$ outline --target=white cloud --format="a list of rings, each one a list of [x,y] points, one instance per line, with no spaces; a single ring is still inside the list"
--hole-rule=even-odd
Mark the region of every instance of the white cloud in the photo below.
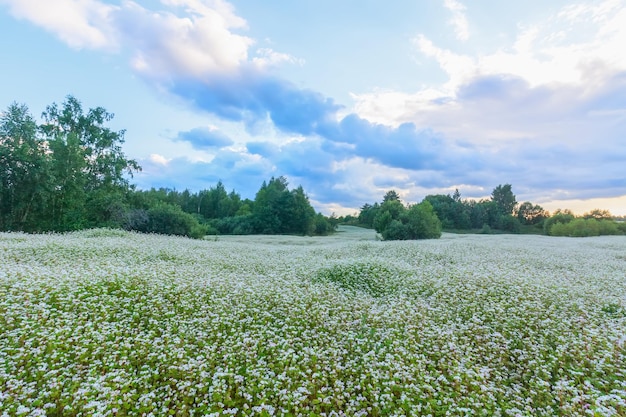
[[[170,161],[170,160],[161,155],[157,154],[150,154],[148,159],[155,164],[163,166],[167,166]]]
[[[465,14],[466,7],[461,3],[457,0],[444,0],[444,7],[452,12],[452,17],[449,22],[453,26],[455,30],[455,34],[458,39],[462,41],[468,41],[470,34],[469,27],[469,23]]]
[[[261,48],[256,51],[257,56],[252,59],[252,63],[259,69],[264,69],[269,67],[273,67],[283,63],[288,63],[297,65],[301,66],[304,65],[304,60],[300,59],[288,54],[277,52],[270,48]]]
[[[127,0],[116,6],[97,0],[0,0],[0,4],[6,3],[15,17],[27,20],[53,33],[71,47],[107,50],[112,51],[124,47],[131,53],[131,67],[143,75],[154,79],[166,81],[172,77],[190,77],[202,79],[215,74],[231,73],[248,64],[248,50],[253,43],[253,39],[234,32],[246,28],[247,22],[235,14],[233,7],[227,2],[220,0],[161,0],[166,10],[149,10],[136,2]],[[277,63],[289,59],[273,51],[264,61]]]
[[[0,0],[0,4],[7,4],[12,15],[20,19],[28,20],[54,34],[71,47],[79,49],[84,48],[112,49],[117,46],[118,39],[112,26],[111,14],[119,8],[96,0]]]
[[[445,82],[424,87],[414,92],[379,90],[353,96],[355,101],[354,112],[373,122],[395,126],[408,122],[441,134],[447,150],[462,154],[464,146],[468,151],[466,161],[476,160],[475,166],[456,177],[451,166],[439,183],[495,184],[506,181],[517,185],[524,184],[524,198],[551,205],[589,210],[592,203],[600,207],[619,207],[625,198],[589,200],[623,194],[624,175],[621,167],[626,151],[622,141],[626,117],[626,54],[622,53],[626,40],[626,1],[609,0],[589,6],[568,7],[546,20],[519,25],[513,42],[506,47],[479,55],[440,47],[422,33],[413,39],[415,47],[425,56],[433,59],[446,75]],[[429,177],[416,177],[416,184],[428,182]],[[554,195],[555,190],[571,190],[570,194]]]
[[[245,27],[245,21],[236,17],[223,2],[213,2],[183,1],[167,0],[165,4],[184,8],[185,13],[181,16],[168,12],[152,12],[133,2],[126,2],[116,17],[117,30],[125,39],[133,52],[132,66],[137,71],[148,77],[166,80],[171,77],[190,77],[202,79],[217,73],[223,74],[235,71],[248,60],[248,49],[253,43],[252,39],[232,32],[233,29]]]
[[[461,108],[458,95],[461,87],[482,77],[495,76],[517,78],[528,84],[527,89],[547,88],[558,93],[552,97],[553,102],[545,102],[546,108],[535,109],[542,112],[551,111],[556,115],[563,111],[557,106],[571,107],[572,103],[592,96],[602,89],[606,89],[612,75],[626,70],[626,54],[621,52],[626,42],[626,6],[624,1],[610,0],[592,6],[569,6],[545,21],[528,25],[521,25],[514,43],[509,46],[486,54],[478,55],[459,53],[437,46],[423,34],[416,36],[412,42],[422,54],[435,60],[448,77],[442,85],[432,85],[413,93],[393,91],[378,91],[354,96],[357,112],[368,120],[394,125],[409,121],[436,128],[445,127],[453,116],[457,127],[470,122],[472,127],[486,129],[501,116],[486,118],[476,114],[487,109]],[[499,103],[491,109],[497,113],[513,110],[505,103]],[[525,131],[532,131],[535,127],[532,117],[526,123]],[[530,109],[519,109],[520,115],[527,116]],[[510,121],[510,115],[502,114],[505,120]],[[499,128],[492,131],[497,137]],[[478,137],[483,131],[476,131]],[[450,8],[457,7],[451,2]]]

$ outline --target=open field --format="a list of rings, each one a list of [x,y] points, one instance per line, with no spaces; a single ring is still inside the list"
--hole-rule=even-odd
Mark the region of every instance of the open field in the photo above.
[[[599,416],[626,415],[626,237],[618,236],[579,239],[524,235],[445,235],[439,240],[404,242],[377,242],[372,231],[345,227],[332,237],[227,236],[205,241],[103,230],[84,231],[65,235],[0,234],[0,416],[252,415],[371,416],[413,415],[452,416]]]

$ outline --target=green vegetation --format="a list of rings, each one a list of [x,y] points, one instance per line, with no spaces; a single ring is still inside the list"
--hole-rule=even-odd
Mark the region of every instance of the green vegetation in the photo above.
[[[396,193],[392,191],[386,195],[382,204],[375,214],[373,221],[373,225],[376,231],[381,234],[384,240],[402,240],[425,239],[439,238],[441,235],[441,223],[434,212],[431,204],[427,201],[405,207],[400,201]]]
[[[540,206],[529,202],[517,203],[510,184],[497,186],[493,191],[490,199],[476,200],[462,200],[458,190],[452,195],[427,195],[420,204],[411,206],[409,210],[401,204],[397,191],[388,191],[381,203],[365,204],[357,216],[349,216],[338,219],[343,223],[375,229],[386,240],[397,240],[439,237],[441,230],[458,233],[471,233],[492,234],[503,233],[540,234],[577,237],[607,235],[626,235],[626,223],[616,221],[608,211],[596,209],[578,218],[568,210],[558,210],[552,215]],[[417,228],[410,228],[411,219],[422,219],[423,225]],[[418,215],[416,207],[421,207]]]
[[[43,114],[44,121],[40,126],[35,122],[26,105],[14,103],[0,117],[0,165],[4,168],[0,172],[0,231],[44,232],[51,231],[61,232],[98,227],[121,228],[128,230],[201,238],[207,234],[273,234],[326,235],[335,231],[336,222],[314,211],[302,187],[290,190],[284,177],[273,178],[267,183],[263,183],[254,200],[242,200],[236,192],[227,193],[221,181],[213,188],[195,193],[165,189],[140,191],[130,184],[127,177],[141,169],[137,162],[126,157],[121,149],[124,139],[124,131],[114,132],[105,126],[114,116],[101,107],[84,112],[80,102],[69,95],[63,105],[51,104]]]
[[[623,223],[619,223],[613,220],[609,212],[600,210],[594,210],[585,214],[581,217],[577,217],[568,211],[558,211],[552,216],[547,219],[544,224],[544,230],[546,234],[553,236],[559,236],[582,237],[606,235],[621,235],[626,233],[626,225]]]

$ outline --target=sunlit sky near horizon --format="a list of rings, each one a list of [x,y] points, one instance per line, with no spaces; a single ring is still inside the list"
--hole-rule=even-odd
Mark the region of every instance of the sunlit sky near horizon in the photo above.
[[[115,114],[111,128],[126,129],[124,151],[144,168],[131,180],[141,188],[160,187],[196,190],[209,188],[221,180],[227,189],[252,199],[263,181],[283,175],[293,187],[302,185],[318,212],[350,214],[366,203],[380,201],[387,190],[396,189],[405,202],[420,202],[427,194],[452,193],[457,187],[463,198],[486,198],[497,184],[511,183],[518,202],[531,201],[551,210],[566,207],[580,213],[599,207],[626,216],[626,0],[501,2],[482,0],[426,0],[420,1],[328,0],[287,2],[240,0],[137,0],[0,0],[0,109],[5,109],[14,101],[27,104],[37,118],[48,105],[74,95],[86,108],[101,106]]]

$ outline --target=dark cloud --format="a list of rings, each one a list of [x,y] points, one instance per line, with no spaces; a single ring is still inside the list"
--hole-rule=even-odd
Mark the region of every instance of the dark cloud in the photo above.
[[[224,134],[216,130],[209,129],[208,127],[198,127],[189,131],[179,132],[176,140],[188,142],[196,149],[200,149],[221,148],[233,145],[234,141]]]
[[[195,80],[175,81],[170,91],[202,110],[228,120],[243,122],[253,134],[256,126],[271,122],[281,136],[290,137],[287,143],[256,141],[245,144],[249,155],[260,156],[261,162],[241,164],[240,154],[220,152],[213,163],[232,178],[256,176],[259,184],[271,176],[286,175],[294,185],[303,185],[312,198],[323,204],[333,203],[359,207],[367,201],[361,201],[374,191],[360,192],[357,187],[447,190],[457,186],[465,197],[484,197],[498,184],[509,183],[525,188],[519,199],[534,201],[540,195],[557,195],[563,190],[581,190],[567,195],[579,197],[619,195],[619,185],[626,183],[617,165],[623,162],[626,151],[617,139],[615,125],[623,126],[626,103],[626,76],[619,74],[594,89],[571,86],[532,86],[522,78],[506,75],[483,76],[472,79],[457,90],[452,108],[448,100],[441,102],[441,110],[450,109],[450,113],[436,115],[451,126],[466,126],[446,135],[410,122],[392,126],[377,124],[354,113],[339,117],[340,106],[320,94],[254,70],[241,70],[235,75],[201,81]],[[337,166],[355,158],[383,170],[374,184],[367,184]],[[384,180],[386,167],[408,171],[406,179]],[[476,138],[484,130],[490,137],[482,142]],[[186,139],[193,143],[203,143],[199,140]],[[607,146],[600,146],[606,137]],[[597,123],[606,119],[612,123]]]
[[[441,139],[432,131],[419,129],[412,123],[405,123],[396,128],[373,123],[351,113],[339,121],[337,112],[340,108],[332,100],[312,91],[298,88],[292,84],[272,77],[265,77],[252,70],[235,77],[223,77],[206,82],[190,81],[175,83],[171,91],[201,109],[229,120],[240,121],[251,127],[269,119],[282,133],[306,136],[315,135],[327,140],[322,146],[336,154],[355,155],[374,160],[388,166],[411,169],[423,169],[439,166],[442,147]],[[254,142],[248,148],[250,152],[265,156],[272,152],[271,147]]]
[[[216,77],[204,82],[191,80],[175,82],[171,87],[171,92],[190,102],[198,108],[229,120],[244,122],[250,127],[269,118],[277,128],[286,133],[309,135],[316,132],[321,124],[330,123],[340,107],[331,100],[311,90],[301,89],[286,81],[260,74],[252,70],[242,71],[236,75]]]

